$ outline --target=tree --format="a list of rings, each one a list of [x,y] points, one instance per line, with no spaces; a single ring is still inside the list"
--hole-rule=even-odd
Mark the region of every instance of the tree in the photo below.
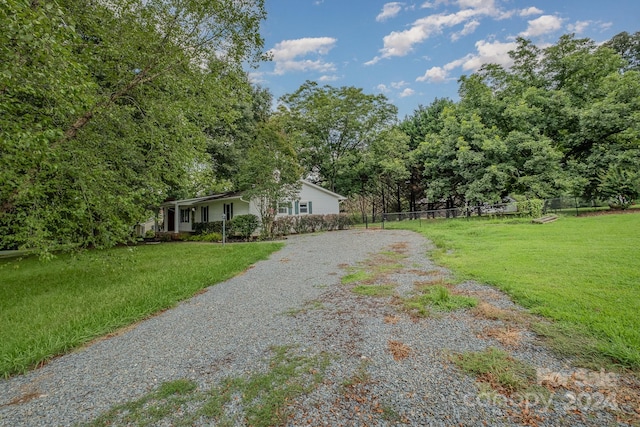
[[[442,113],[446,107],[450,107],[454,105],[453,101],[445,98],[436,98],[432,103],[425,107],[421,105],[414,111],[412,115],[407,117],[400,123],[399,128],[409,137],[408,146],[409,151],[407,161],[410,172],[409,181],[409,210],[414,212],[418,210],[418,200],[424,197],[423,175],[424,159],[420,158],[418,149],[421,143],[426,139],[427,135],[440,133],[444,125],[442,118]]]
[[[640,71],[640,32],[635,32],[634,34],[630,34],[625,31],[616,35],[610,40],[604,43],[603,46],[613,49],[617,53],[626,61],[626,65],[623,67],[623,71],[632,71],[630,70]]]
[[[210,140],[206,130],[237,114],[230,106],[250,92],[249,84],[233,85],[232,81],[246,81],[243,65],[259,59],[262,40],[259,35],[259,24],[264,15],[263,2],[209,1],[126,0],[96,1],[65,0],[50,2],[8,0],[0,6],[0,20],[3,30],[0,41],[0,109],[4,112],[0,118],[2,167],[0,174],[0,246],[50,248],[60,244],[80,244],[86,246],[108,246],[128,239],[132,225],[144,218],[145,209],[184,186],[189,168],[206,160],[202,154]]]
[[[302,169],[299,165],[296,153],[289,139],[282,129],[280,118],[276,116],[261,124],[258,128],[252,145],[247,152],[245,161],[241,163],[238,179],[238,189],[245,192],[246,200],[254,200],[259,210],[263,236],[272,236],[272,225],[280,205],[295,199],[300,189],[300,181]]]
[[[347,195],[356,192],[359,186],[357,178],[348,172],[354,164],[360,161],[360,156],[378,133],[392,125],[396,119],[397,109],[382,95],[367,95],[360,89],[352,87],[335,88],[330,86],[319,87],[315,82],[306,81],[295,93],[281,97],[282,111],[287,123],[287,130],[299,141],[301,161],[307,173],[315,173],[319,181],[332,191]],[[347,172],[343,177],[348,179],[339,179],[342,172]]]

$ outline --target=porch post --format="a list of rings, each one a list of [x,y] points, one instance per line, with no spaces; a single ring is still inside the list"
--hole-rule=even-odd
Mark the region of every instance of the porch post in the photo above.
[[[178,204],[176,200],[175,205],[174,225],[174,233],[179,233],[180,213],[179,205]]]

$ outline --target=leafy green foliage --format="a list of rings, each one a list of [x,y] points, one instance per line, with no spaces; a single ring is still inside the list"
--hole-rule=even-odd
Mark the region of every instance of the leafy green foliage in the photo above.
[[[197,222],[192,224],[194,233],[196,235],[212,233],[217,233],[222,234],[223,221],[211,221],[209,222],[201,223]]]
[[[280,111],[287,131],[300,145],[301,161],[307,173],[315,173],[329,190],[346,195],[356,192],[359,187],[360,177],[353,173],[361,160],[361,155],[380,132],[390,127],[394,122],[397,108],[389,103],[384,95],[367,95],[360,89],[352,87],[335,88],[327,85],[320,87],[316,82],[306,81],[295,93],[283,96],[281,100],[283,107]]]
[[[301,184],[300,179],[302,170],[299,165],[296,152],[289,137],[283,132],[281,123],[279,118],[274,116],[259,126],[255,135],[255,139],[246,154],[246,158],[241,164],[241,169],[239,175],[239,186],[245,193],[245,197],[254,201],[259,211],[261,228],[264,237],[273,237],[273,222],[277,213],[278,204],[297,199]]]
[[[636,170],[623,169],[619,167],[611,167],[602,178],[599,187],[600,193],[608,199],[613,207],[618,207],[624,209],[628,208],[634,203],[632,202],[640,197],[640,171]]]
[[[218,242],[222,241],[223,237],[221,233],[215,232],[210,232],[208,233],[196,234],[189,236],[188,240],[190,241],[213,242]]]
[[[633,195],[626,184],[634,180],[640,151],[640,131],[636,125],[640,108],[640,80],[637,68],[638,35],[622,33],[603,46],[598,46],[592,40],[563,35],[555,45],[540,49],[527,40],[518,38],[516,49],[509,53],[515,64],[508,70],[494,64],[485,65],[475,74],[460,78],[460,103],[437,100],[427,108],[422,107],[400,125],[410,138],[411,152],[408,156],[413,167],[411,197],[423,191],[429,204],[446,201],[448,207],[500,201],[507,195],[521,195],[530,199],[545,198],[566,193],[591,199],[601,197],[616,197],[627,202],[635,197],[622,196],[622,191]]]
[[[532,218],[538,218],[542,216],[544,205],[544,201],[539,199],[529,199],[517,203],[518,212]]]
[[[212,129],[230,126],[239,120],[239,106],[252,96],[250,84],[242,67],[259,59],[262,46],[259,25],[264,16],[263,2],[209,1],[204,2],[151,0],[143,2],[113,1],[108,3],[67,0],[56,2],[27,2],[11,0],[0,5],[0,23],[3,29],[0,39],[0,111],[0,152],[4,161],[0,176],[0,248],[37,248],[44,251],[64,245],[109,246],[132,239],[131,226],[152,216],[149,209],[170,194],[176,195],[186,188],[194,165],[206,163],[205,149],[213,142]]]
[[[233,217],[229,224],[231,233],[240,235],[242,237],[247,241],[257,229],[260,224],[259,220],[257,216],[252,214],[247,214],[245,215],[238,215]]]

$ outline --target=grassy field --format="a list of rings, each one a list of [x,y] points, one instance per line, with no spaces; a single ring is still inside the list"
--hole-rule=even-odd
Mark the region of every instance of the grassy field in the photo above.
[[[558,221],[543,225],[535,225],[526,220],[472,220],[460,219],[452,220],[408,221],[384,224],[388,228],[408,228],[421,232],[438,246],[433,255],[437,262],[452,269],[460,279],[473,279],[496,286],[511,295],[515,300],[535,313],[557,321],[551,328],[540,325],[540,332],[550,336],[557,349],[582,355],[594,352],[624,367],[640,370],[640,214],[583,217],[561,217]]]
[[[97,337],[102,336],[172,306],[206,287],[232,277],[281,247],[280,243],[232,244],[224,246],[204,243],[169,243],[62,255],[49,262],[41,262],[36,258],[0,260],[0,377],[24,371],[52,357],[69,351]]]

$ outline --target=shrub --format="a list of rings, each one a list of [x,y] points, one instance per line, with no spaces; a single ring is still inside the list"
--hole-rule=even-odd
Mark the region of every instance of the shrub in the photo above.
[[[289,216],[286,216],[275,219],[272,224],[272,235],[275,237],[289,235],[294,229],[295,221],[295,217]]]
[[[518,211],[529,217],[536,218],[542,216],[545,202],[539,199],[529,199],[517,203]]]
[[[193,223],[193,230],[196,235],[212,233],[222,233],[222,228],[223,224],[222,221],[212,221],[214,222],[198,223]]]
[[[328,231],[348,229],[353,222],[351,218],[345,214],[328,214],[325,215],[282,216],[274,220],[272,226],[272,236],[274,237],[287,235],[293,233],[299,234],[320,231]]]
[[[230,228],[229,233],[230,235],[233,234],[242,236],[245,240],[248,240],[258,227],[260,223],[258,217],[252,214],[247,214],[245,215],[239,215],[234,217],[229,223]]]
[[[222,241],[222,235],[219,233],[214,232],[210,233],[197,235],[193,235],[188,239],[191,241],[214,242],[217,242]]]
[[[353,218],[349,216],[346,214],[339,214],[338,217],[338,229],[341,230],[348,229],[354,223]]]

